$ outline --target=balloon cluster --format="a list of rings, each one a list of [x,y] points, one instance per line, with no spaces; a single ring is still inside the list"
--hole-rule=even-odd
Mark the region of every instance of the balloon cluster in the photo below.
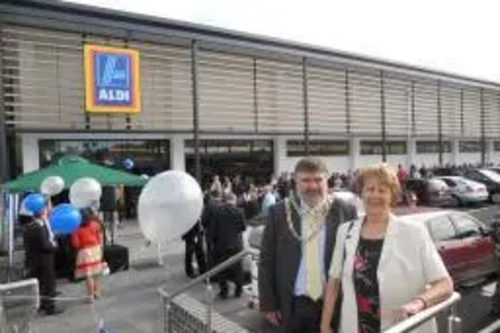
[[[102,187],[95,179],[89,178],[79,178],[70,188],[69,194],[70,200],[70,204],[67,203],[58,205],[52,209],[49,215],[49,221],[51,228],[55,233],[64,234],[70,234],[78,228],[83,220],[79,209],[90,207],[95,208],[98,206],[102,193]],[[40,188],[40,193],[34,193],[30,194],[23,200],[22,205],[27,212],[32,215],[39,215],[47,206],[48,201],[50,197],[60,194],[65,189],[65,182],[60,176],[50,176],[43,181]]]

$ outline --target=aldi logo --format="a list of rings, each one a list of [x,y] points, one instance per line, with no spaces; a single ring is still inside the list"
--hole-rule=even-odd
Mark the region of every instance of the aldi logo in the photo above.
[[[84,48],[85,86],[86,92],[86,109],[89,112],[100,113],[136,113],[140,112],[140,93],[139,52],[136,50],[92,45],[86,44]]]

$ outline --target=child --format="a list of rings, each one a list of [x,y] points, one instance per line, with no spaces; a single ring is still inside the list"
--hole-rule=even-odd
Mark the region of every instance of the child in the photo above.
[[[100,297],[101,286],[100,279],[103,272],[103,240],[102,223],[96,214],[90,209],[83,210],[83,221],[79,229],[74,232],[71,237],[71,242],[77,253],[75,276],[78,279],[86,279],[87,294],[90,302]]]

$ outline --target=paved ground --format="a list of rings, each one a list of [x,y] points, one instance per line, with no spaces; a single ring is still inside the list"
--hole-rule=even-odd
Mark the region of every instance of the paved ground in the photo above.
[[[165,284],[167,290],[172,291],[189,281],[183,274],[182,264],[183,256],[183,244],[179,242],[172,243],[163,251],[167,254],[163,257],[164,267],[157,265],[157,250],[153,247],[146,247],[136,224],[131,222],[118,232],[117,243],[128,246],[130,250],[132,265],[129,271],[118,273],[104,279],[104,298],[91,306],[78,299],[84,294],[83,285],[61,282],[59,289],[63,291],[63,298],[74,298],[60,303],[66,308],[66,312],[56,317],[36,317],[33,326],[33,333],[94,333],[101,318],[107,326],[119,333],[154,333],[161,332],[160,298],[157,291],[160,286]],[[463,321],[463,332],[476,332],[494,322],[486,315],[493,286],[487,283],[480,286],[470,288],[464,292],[464,299],[460,303],[459,308]],[[247,300],[243,298],[224,301],[216,300],[216,310],[238,322],[242,326],[253,332],[271,333],[272,331],[257,312],[247,308]],[[496,207],[476,207],[474,215],[481,219],[488,220],[500,210]],[[200,286],[189,293],[199,299],[204,299],[204,286]],[[493,329],[485,332],[494,332]]]

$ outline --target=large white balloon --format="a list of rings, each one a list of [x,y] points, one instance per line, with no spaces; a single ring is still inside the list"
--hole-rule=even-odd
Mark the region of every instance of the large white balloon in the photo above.
[[[49,176],[43,181],[40,187],[40,192],[45,195],[50,196],[54,196],[59,194],[63,191],[65,184],[63,178],[59,176]]]
[[[71,204],[79,208],[92,207],[96,205],[100,200],[102,193],[102,188],[99,182],[92,178],[80,178],[71,186],[69,195]]]
[[[187,173],[179,171],[167,171],[152,177],[143,189],[139,198],[138,209],[138,213],[139,223],[143,234],[146,239],[152,242],[165,244],[170,241],[178,238],[192,228],[200,217],[203,207],[203,195],[200,187],[196,180]]]

